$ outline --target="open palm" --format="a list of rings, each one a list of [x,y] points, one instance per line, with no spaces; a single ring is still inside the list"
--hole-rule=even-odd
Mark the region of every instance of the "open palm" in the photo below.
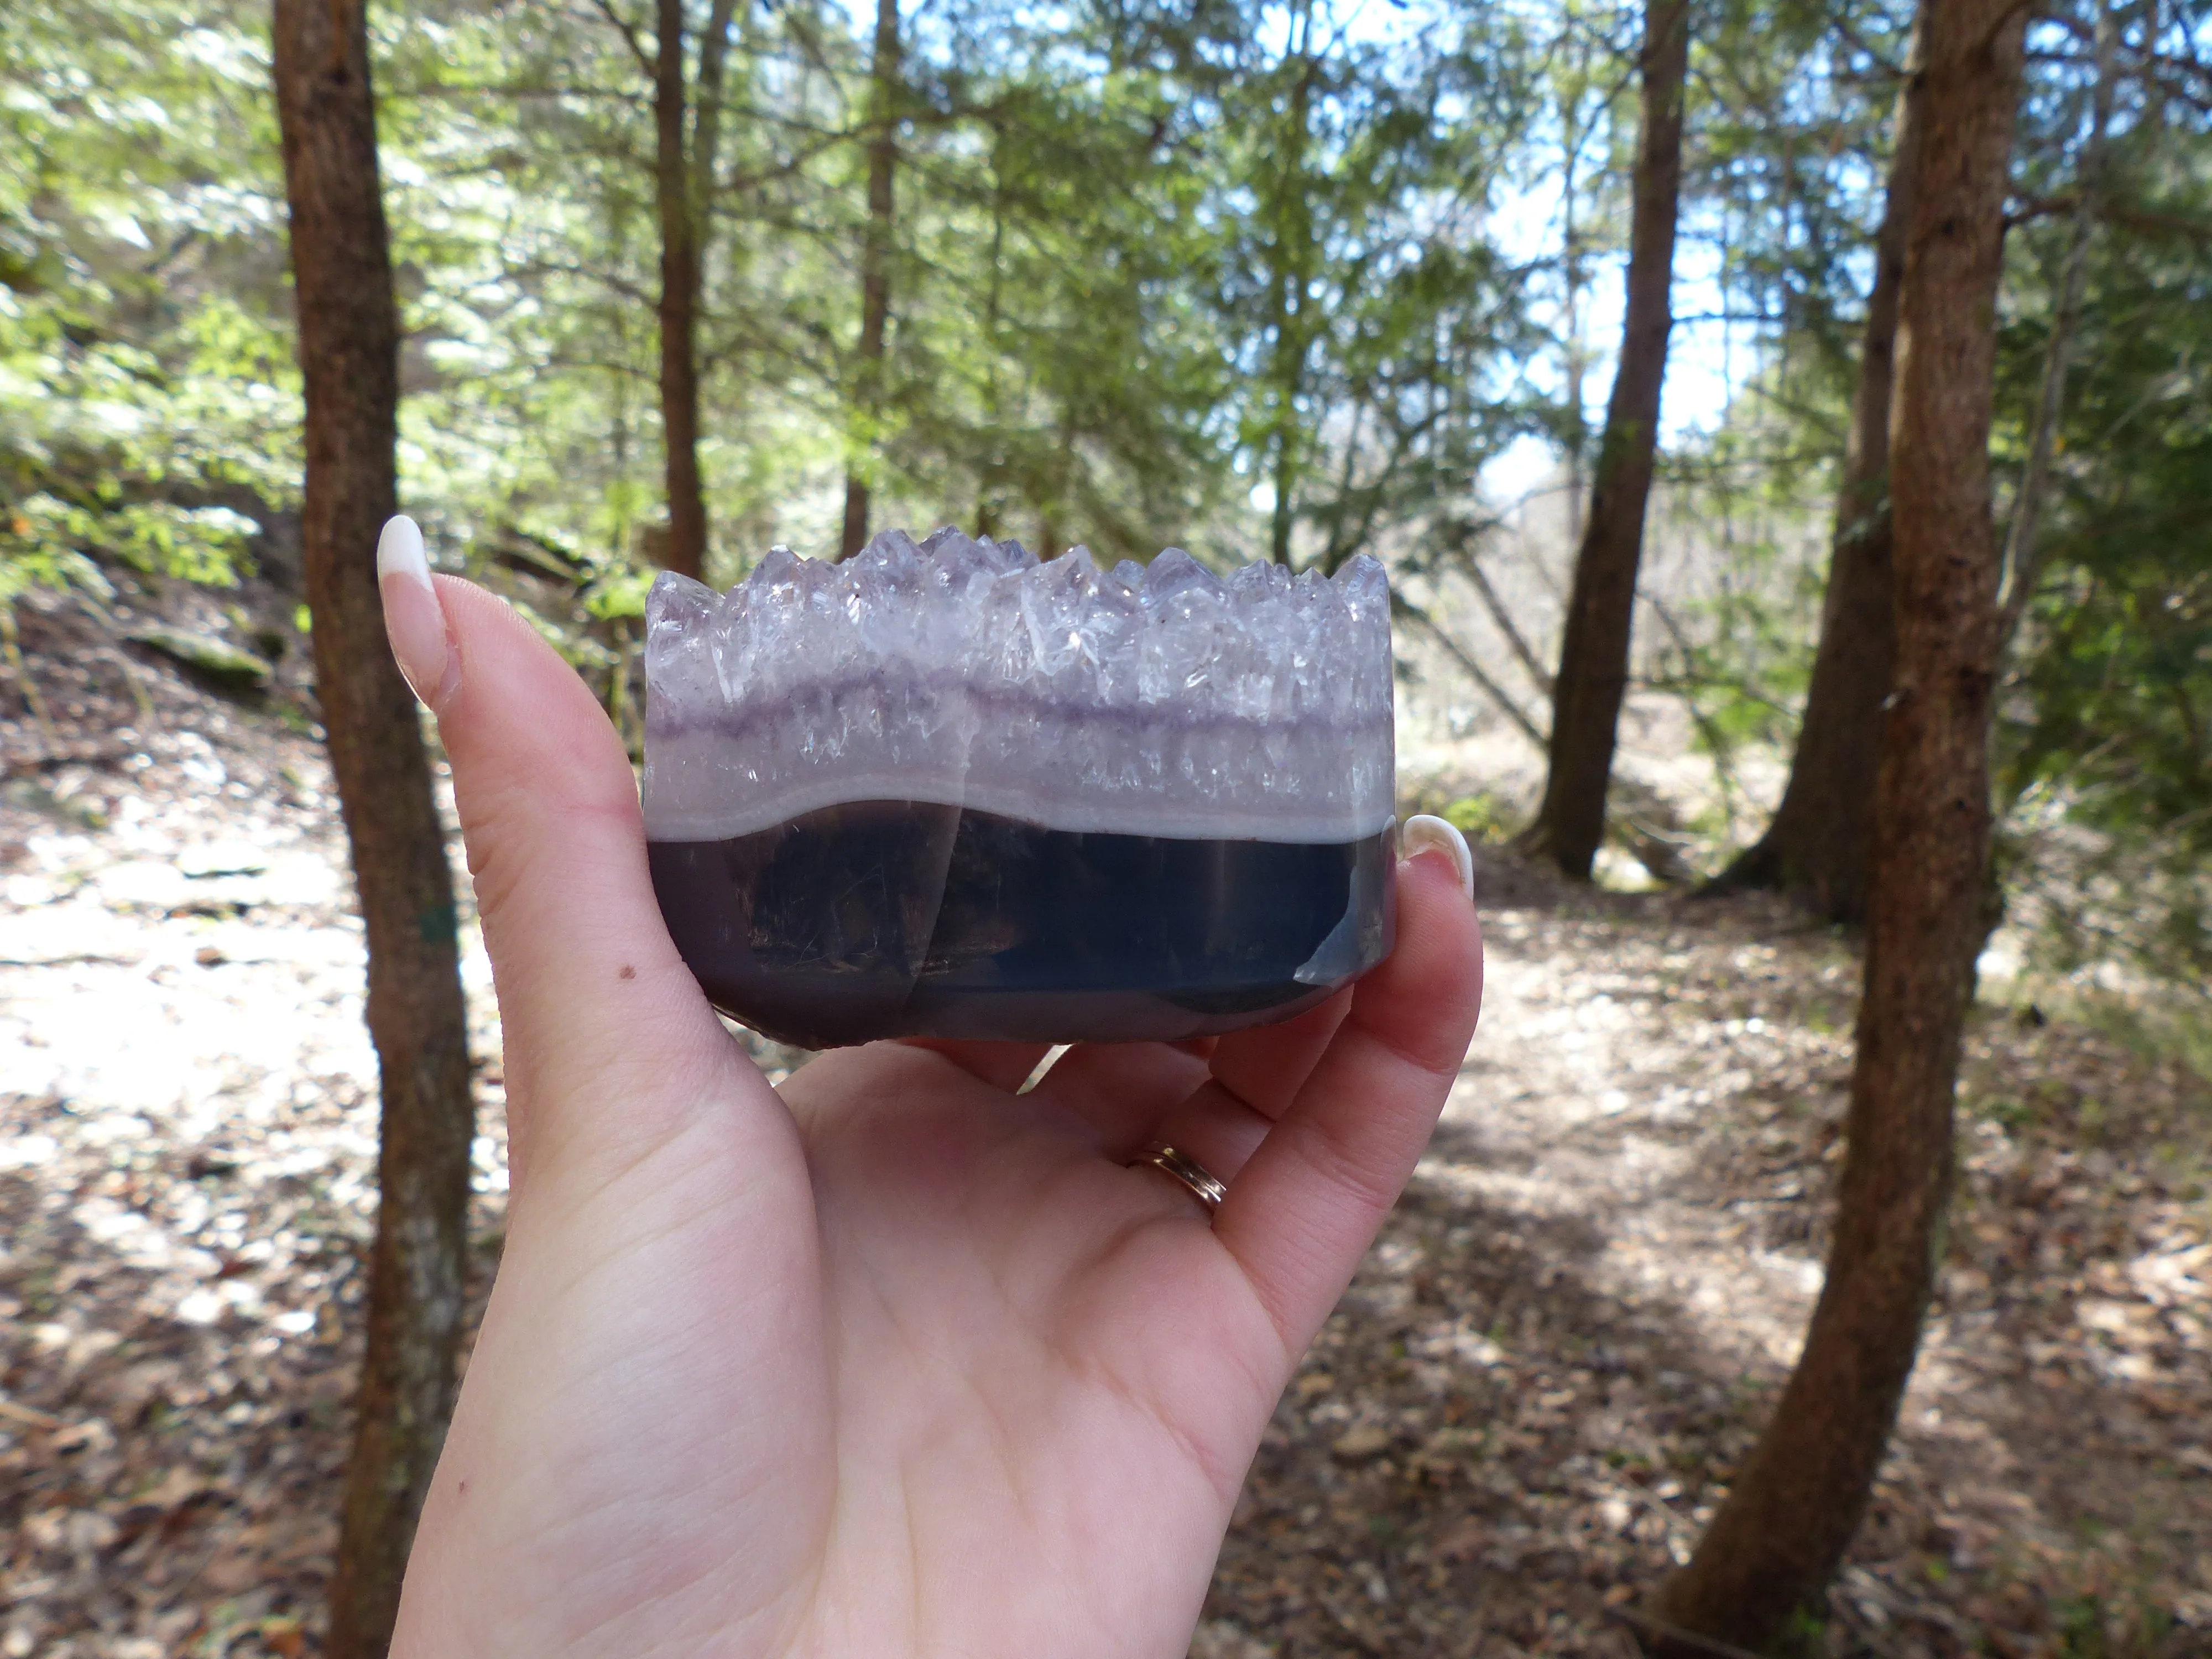
[[[481,589],[386,578],[394,643],[441,720],[505,1023],[514,1184],[505,1257],[410,1564],[397,1654],[1180,1655],[1188,1642],[1238,1487],[1278,1395],[1413,1168],[1471,1036],[1480,998],[1480,939],[1451,859],[1431,854],[1401,866],[1399,948],[1355,989],[1292,1023],[1205,1043],[1076,1048],[1030,1093],[1017,1093],[1044,1052],[1025,1045],[881,1043],[821,1056],[774,1091],[708,1010],[658,918],[629,764],[589,692],[526,625]],[[1155,1139],[1182,1146],[1231,1185],[1213,1221],[1171,1177],[1127,1162]]]

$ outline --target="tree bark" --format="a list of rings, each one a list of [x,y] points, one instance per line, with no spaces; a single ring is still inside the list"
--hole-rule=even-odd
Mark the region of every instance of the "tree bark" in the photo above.
[[[454,1345],[461,1315],[473,1114],[450,872],[413,696],[398,673],[386,639],[372,549],[380,527],[394,511],[398,328],[380,188],[366,21],[362,0],[274,0],[274,59],[306,400],[305,574],[320,702],[368,937],[368,1023],[378,1055],[382,1099],[378,1224],[370,1272],[368,1327],[325,1651],[337,1659],[382,1654],[387,1646],[416,1516],[435,1462],[454,1395]]]
[[[1875,241],[1876,264],[1863,331],[1859,374],[1833,520],[1831,565],[1815,659],[1784,795],[1765,832],[1714,884],[1717,889],[1760,888],[1784,891],[1831,921],[1858,923],[1866,914],[1872,801],[1880,759],[1883,702],[1888,694],[1893,648],[1892,510],[1889,496],[1889,441],[1898,315],[1922,119],[1917,97],[1919,43],[1917,37],[1898,101],[1884,211]]]
[[[1580,123],[1582,94],[1577,87],[1563,111],[1562,235],[1566,345],[1564,366],[1567,410],[1566,505],[1567,538],[1579,548],[1586,523],[1585,451],[1588,439],[1585,397],[1588,360],[1582,333],[1584,277],[1581,240],[1576,216],[1577,163],[1584,134]]]
[[[1524,845],[1548,857],[1571,878],[1587,880],[1604,832],[1607,792],[1629,665],[1636,583],[1654,464],[1671,319],[1671,276],[1680,178],[1683,95],[1688,58],[1688,0],[1647,0],[1641,61],[1642,126],[1632,182],[1632,217],[1623,343],[1601,440],[1590,507],[1577,553],[1556,684],[1546,793]]]
[[[729,53],[738,0],[714,0],[701,41],[696,113],[687,170],[693,224],[696,228],[696,256],[702,277],[708,245],[712,240],[711,216],[718,176],[720,141],[726,109],[726,86]]]
[[[1311,139],[1311,101],[1317,66],[1310,54],[1314,20],[1311,7],[1304,7],[1293,20],[1288,58],[1296,71],[1289,90],[1287,125],[1276,161],[1281,178],[1271,215],[1269,313],[1273,338],[1269,375],[1274,403],[1273,416],[1269,558],[1279,565],[1291,564],[1297,504],[1306,448],[1298,407],[1310,349],[1311,331],[1307,313],[1311,289],[1313,241],[1312,212],[1307,189],[1305,162]]]
[[[881,401],[884,359],[890,304],[890,262],[894,217],[901,44],[898,0],[878,0],[871,66],[871,136],[868,148],[867,217],[862,251],[862,320],[857,355],[857,403],[872,441]],[[851,557],[865,546],[869,531],[870,493],[867,468],[854,457],[848,459],[840,558]]]
[[[691,179],[686,152],[688,95],[684,68],[684,0],[658,0],[654,79],[656,201],[661,232],[660,356],[660,384],[669,525],[665,567],[697,580],[702,577],[708,536],[708,519],[697,456],[699,424],[696,336],[701,264]]]
[[[1875,793],[1867,957],[1843,1170],[1826,1278],[1800,1359],[1770,1422],[1687,1567],[1661,1591],[1658,1620],[1705,1638],[1761,1650],[1814,1613],[1863,1513],[1912,1364],[1938,1261],[1952,1169],[1955,1072],[1982,926],[1990,817],[1988,745],[1996,656],[1999,552],[1992,517],[1987,451],[1993,398],[1994,322],[2011,140],[2021,87],[2026,8],[2014,0],[1925,0],[1922,146],[1903,278],[1891,455],[1897,634],[1894,679]],[[1660,1641],[1662,1653],[1698,1654],[1695,1643]]]

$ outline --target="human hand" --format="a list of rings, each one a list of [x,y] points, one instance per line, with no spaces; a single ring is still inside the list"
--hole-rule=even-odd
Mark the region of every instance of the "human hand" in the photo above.
[[[402,667],[439,717],[504,1022],[511,1184],[505,1255],[418,1532],[392,1651],[410,1659],[451,1655],[1180,1656],[1186,1650],[1242,1480],[1279,1395],[1416,1164],[1474,1032],[1482,980],[1477,921],[1449,849],[1416,854],[1400,866],[1397,950],[1354,988],[1294,1021],[1204,1043],[1076,1048],[1028,1095],[1015,1093],[1045,1051],[1028,1045],[887,1042],[823,1054],[773,1090],[720,1024],[667,938],[648,880],[635,786],[621,744],[587,690],[525,622],[483,589],[427,573],[412,526],[393,524],[383,551],[387,622]],[[1230,1184],[1213,1220],[1171,1176],[1126,1164],[1152,1140],[1172,1141]]]

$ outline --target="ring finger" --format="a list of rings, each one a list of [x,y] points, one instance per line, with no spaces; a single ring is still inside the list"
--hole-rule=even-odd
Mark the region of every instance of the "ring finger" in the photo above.
[[[1126,1162],[1138,1158],[1148,1146],[1171,1146],[1224,1184],[1234,1179],[1295,1097],[1333,1039],[1351,1003],[1348,991],[1282,1024],[1234,1034],[1221,1040],[1212,1060],[1212,1075],[1147,1124],[1132,1126],[1125,1143],[1109,1151]]]

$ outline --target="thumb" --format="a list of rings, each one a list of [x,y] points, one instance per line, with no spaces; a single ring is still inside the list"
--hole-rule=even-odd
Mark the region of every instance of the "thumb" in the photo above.
[[[430,575],[419,528],[402,516],[385,526],[377,556],[388,635],[403,672],[435,716],[453,769],[456,800],[502,1018],[513,1157],[518,1167],[576,1139],[659,1141],[725,1073],[740,1070],[764,1096],[766,1084],[744,1066],[671,941],[651,886],[635,781],[623,746],[588,688],[534,629],[502,600],[461,578]]]

